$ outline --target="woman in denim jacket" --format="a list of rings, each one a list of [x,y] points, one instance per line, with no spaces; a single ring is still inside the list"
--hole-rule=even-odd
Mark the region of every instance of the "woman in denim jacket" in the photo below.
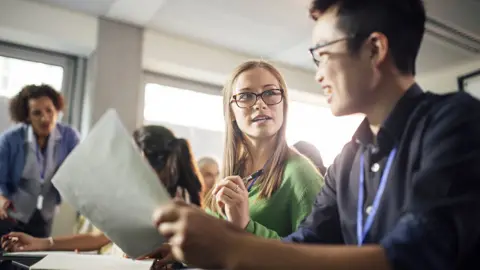
[[[50,235],[53,218],[61,201],[59,194],[50,181],[56,170],[79,142],[79,134],[71,127],[57,122],[58,116],[64,109],[64,100],[61,94],[48,85],[27,85],[19,93],[10,100],[10,115],[13,121],[19,123],[0,135],[0,234],[4,235],[10,231],[21,231],[39,237],[46,237]]]

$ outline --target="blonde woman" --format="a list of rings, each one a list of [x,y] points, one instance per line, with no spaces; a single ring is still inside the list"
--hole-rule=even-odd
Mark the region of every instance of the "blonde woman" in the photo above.
[[[214,215],[223,217],[247,231],[266,238],[279,238],[295,231],[303,219],[310,213],[316,195],[320,190],[324,180],[311,162],[294,150],[288,147],[286,140],[286,124],[288,104],[286,83],[279,71],[269,63],[262,61],[249,61],[240,65],[234,72],[224,88],[224,114],[226,122],[226,136],[222,175],[224,176],[206,197],[205,204],[206,210]]]

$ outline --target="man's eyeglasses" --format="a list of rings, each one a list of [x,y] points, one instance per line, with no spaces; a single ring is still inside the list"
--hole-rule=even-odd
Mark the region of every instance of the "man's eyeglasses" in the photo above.
[[[318,67],[325,64],[328,60],[328,54],[320,54],[316,53],[317,50],[324,47],[332,45],[339,42],[351,39],[355,37],[355,35],[351,36],[341,38],[325,43],[318,44],[313,47],[309,48],[310,53],[315,64]]]
[[[283,99],[284,89],[270,89],[262,92],[263,93],[258,94],[251,92],[243,92],[232,96],[231,102],[235,102],[239,108],[249,108],[254,106],[257,102],[259,97],[261,98],[266,105],[275,105],[280,103]]]

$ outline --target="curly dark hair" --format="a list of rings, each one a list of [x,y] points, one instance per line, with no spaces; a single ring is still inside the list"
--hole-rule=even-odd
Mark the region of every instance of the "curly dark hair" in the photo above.
[[[64,98],[61,93],[60,93],[50,86],[45,84],[39,85],[32,85],[25,85],[20,92],[12,98],[10,99],[9,108],[10,116],[13,121],[19,123],[28,123],[28,118],[29,112],[28,101],[31,99],[35,99],[43,97],[47,97],[51,99],[53,104],[58,112],[63,111],[65,106]]]

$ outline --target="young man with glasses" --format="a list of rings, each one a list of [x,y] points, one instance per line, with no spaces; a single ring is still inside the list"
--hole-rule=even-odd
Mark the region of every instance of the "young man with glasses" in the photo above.
[[[161,234],[171,237],[173,253],[179,258],[203,267],[224,267],[228,269],[445,269],[479,269],[480,260],[476,259],[480,246],[480,124],[480,103],[466,93],[456,93],[442,96],[424,92],[415,82],[415,62],[424,32],[426,16],[422,0],[317,0],[312,2],[311,15],[316,22],[313,32],[314,45],[310,51],[318,67],[316,77],[326,95],[333,113],[338,116],[359,113],[366,114],[366,119],[326,173],[324,188],[317,197],[313,210],[297,231],[284,239],[283,242],[307,243],[312,245],[289,244],[256,238],[212,219],[193,209],[178,204],[161,208],[154,218]]]

